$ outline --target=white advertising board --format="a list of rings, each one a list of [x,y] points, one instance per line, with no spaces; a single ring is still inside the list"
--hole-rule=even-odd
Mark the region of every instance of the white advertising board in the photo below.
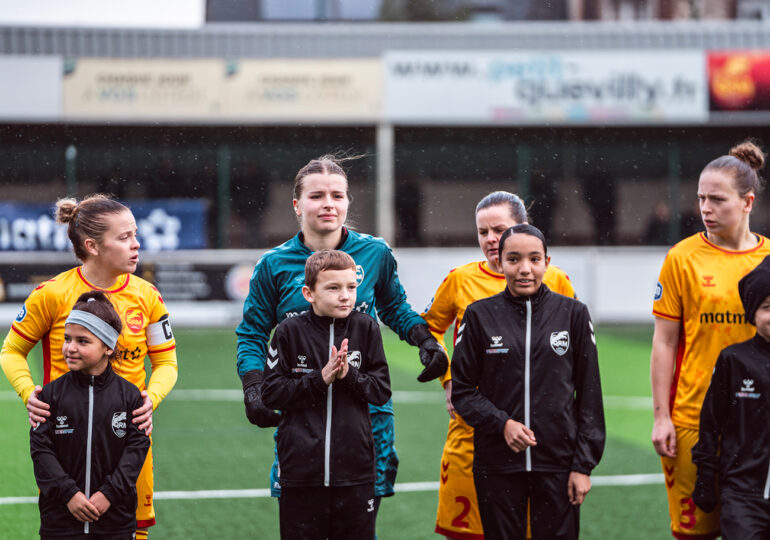
[[[561,124],[586,125],[632,123],[649,124],[706,122],[708,118],[708,101],[704,51],[654,51],[623,50],[619,51],[538,52],[392,51],[384,54],[384,118],[393,123],[540,125]]]
[[[7,120],[24,120],[57,121],[61,118],[62,105],[61,88],[62,60],[59,56],[0,56],[0,118]]]

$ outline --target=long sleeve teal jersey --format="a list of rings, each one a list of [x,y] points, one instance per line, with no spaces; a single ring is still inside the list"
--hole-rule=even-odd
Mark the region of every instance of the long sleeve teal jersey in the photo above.
[[[249,293],[244,303],[243,318],[237,329],[237,369],[240,377],[252,370],[264,370],[267,349],[272,329],[283,320],[308,310],[310,306],[302,295],[305,262],[312,252],[301,240],[298,234],[285,243],[269,251],[258,261],[251,279]],[[426,322],[411,308],[398,277],[396,261],[389,246],[383,239],[352,231],[346,230],[344,239],[338,249],[351,255],[356,263],[357,287],[356,310],[377,317],[398,334],[401,339],[406,340],[410,328]],[[392,404],[388,403],[382,410],[392,411]]]

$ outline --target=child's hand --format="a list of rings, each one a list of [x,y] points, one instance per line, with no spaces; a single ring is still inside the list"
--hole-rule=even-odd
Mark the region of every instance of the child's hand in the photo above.
[[[591,483],[590,478],[588,475],[574,471],[572,471],[569,476],[568,483],[568,497],[572,505],[577,506],[583,503],[587,494],[591,488]]]
[[[106,498],[102,492],[98,491],[91,496],[90,501],[96,508],[101,516],[103,514],[108,510],[111,505],[110,501]]]
[[[327,386],[333,383],[337,378],[338,373],[341,368],[339,360],[339,356],[335,347],[333,345],[331,355],[329,360],[322,370],[322,376],[323,380]]]
[[[534,433],[523,424],[510,419],[508,419],[505,424],[503,432],[506,443],[514,452],[518,452],[526,450],[527,447],[537,445]]]
[[[340,369],[337,374],[337,379],[342,380],[347,374],[349,369],[349,365],[347,361],[348,347],[348,340],[347,338],[342,341],[340,350],[337,354],[340,365]]]
[[[100,513],[96,506],[86,498],[83,492],[79,491],[67,502],[67,508],[76,519],[81,522],[92,522],[98,520]]]

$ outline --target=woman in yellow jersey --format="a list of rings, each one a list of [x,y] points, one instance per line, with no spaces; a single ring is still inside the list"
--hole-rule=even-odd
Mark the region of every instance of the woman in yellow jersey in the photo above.
[[[454,322],[456,329],[461,326],[463,315],[467,306],[474,301],[499,293],[505,288],[506,282],[499,262],[498,251],[500,237],[509,227],[528,222],[526,207],[517,195],[502,190],[488,194],[478,204],[475,211],[478,241],[486,260],[470,263],[452,270],[439,287],[429,307],[422,315],[439,342],[443,343],[445,333]],[[450,417],[446,442],[443,451],[440,470],[439,501],[435,531],[449,538],[464,540],[484,539],[472,472],[473,454],[473,429],[455,412],[451,402],[451,377],[448,369],[441,381],[445,389],[447,407]],[[574,298],[574,291],[566,273],[550,264],[544,276],[544,282],[552,291]]]
[[[93,195],[78,203],[72,198],[57,201],[56,218],[58,223],[68,224],[68,236],[72,242],[75,254],[83,263],[41,284],[30,294],[12,325],[0,353],[0,363],[7,378],[27,406],[31,426],[41,422],[62,420],[50,418],[49,405],[37,398],[42,388],[34,383],[27,360],[28,353],[38,341],[42,341],[44,360],[44,385],[69,371],[62,354],[65,320],[80,294],[94,290],[105,292],[123,321],[123,330],[119,338],[117,356],[113,366],[117,374],[138,386],[144,399],[144,405],[133,411],[133,422],[149,435],[152,429],[152,412],[173,387],[177,378],[175,342],[168,319],[168,312],[157,289],[139,277],[132,275],[137,266],[139,244],[136,238],[137,226],[131,211],[124,205],[103,195]],[[150,450],[137,483],[137,539],[147,538],[147,527],[154,524],[152,457]],[[152,372],[147,385],[144,360],[148,354],[151,360]]]
[[[651,374],[654,414],[652,442],[661,459],[665,477],[673,537],[684,539],[710,539],[719,536],[719,510],[704,514],[692,501],[696,470],[691,460],[691,450],[698,439],[700,411],[717,357],[723,348],[750,338],[754,332],[753,326],[747,323],[738,291],[738,281],[770,254],[768,239],[752,232],[749,227],[749,217],[762,183],[758,173],[764,163],[764,154],[754,143],[744,142],[731,149],[729,155],[712,160],[700,174],[697,193],[705,231],[682,240],[670,250],[664,262],[655,293],[653,312],[656,316],[651,357]]]

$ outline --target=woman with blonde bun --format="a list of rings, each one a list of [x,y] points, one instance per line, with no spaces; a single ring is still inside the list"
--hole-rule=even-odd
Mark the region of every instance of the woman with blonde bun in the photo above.
[[[143,398],[143,406],[132,411],[133,423],[148,435],[152,432],[152,413],[174,386],[177,378],[177,363],[174,337],[170,327],[169,314],[158,290],[148,282],[134,275],[139,257],[136,220],[129,208],[105,195],[95,194],[82,200],[62,199],[56,202],[56,221],[68,225],[68,234],[76,256],[83,263],[40,284],[28,297],[14,321],[0,351],[0,364],[6,376],[27,407],[31,426],[51,420],[50,406],[39,398],[42,389],[32,378],[27,359],[28,354],[38,341],[42,342],[44,360],[43,373],[45,385],[69,371],[62,354],[66,318],[79,296],[93,290],[105,292],[123,322],[113,366],[116,373],[138,387]],[[152,452],[150,449],[137,482],[137,540],[147,539],[147,527],[154,525]],[[149,355],[152,371],[147,385],[144,358]]]

